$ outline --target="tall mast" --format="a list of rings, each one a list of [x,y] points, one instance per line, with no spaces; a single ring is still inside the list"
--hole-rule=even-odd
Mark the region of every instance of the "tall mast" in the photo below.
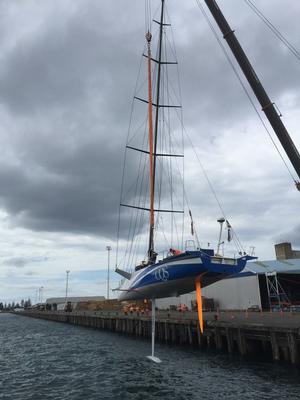
[[[160,25],[159,32],[158,55],[157,85],[156,92],[156,108],[155,121],[154,136],[153,138],[152,123],[152,91],[151,68],[151,52],[150,43],[147,38],[148,46],[148,111],[149,139],[150,173],[150,228],[149,237],[148,258],[150,262],[156,260],[156,254],[154,250],[154,203],[155,185],[156,163],[157,145],[158,129],[159,115],[160,97],[162,54],[162,47],[164,12],[164,0],[161,0],[161,13],[159,25]]]
[[[151,233],[154,229],[154,182],[153,175],[154,171],[153,166],[153,120],[152,83],[151,58],[152,58],[151,53],[151,42],[152,36],[149,30],[146,34],[147,46],[147,55],[148,61],[147,59],[148,77],[148,131],[149,153],[149,165],[150,171],[149,175],[150,179],[150,238],[148,253],[148,258],[150,259],[152,255],[153,251],[153,233],[151,238]]]
[[[299,178],[300,178],[300,156],[298,151],[274,106],[274,104],[270,99],[263,87],[252,66],[235,35],[221,11],[215,0],[205,0],[205,2],[218,25],[224,37],[233,53],[251,87],[272,127],[292,164]],[[295,181],[297,189],[300,190],[300,181]]]

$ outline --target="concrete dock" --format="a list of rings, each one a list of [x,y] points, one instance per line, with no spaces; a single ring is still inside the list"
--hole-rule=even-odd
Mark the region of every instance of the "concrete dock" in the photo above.
[[[156,340],[162,343],[196,346],[202,349],[210,349],[231,354],[238,354],[243,357],[259,357],[279,362],[288,363],[299,366],[300,362],[300,313],[284,312],[238,312],[204,313],[204,333],[200,334],[196,312],[161,311],[157,311]],[[151,313],[128,313],[112,311],[89,311],[71,312],[35,311],[31,310],[16,314],[37,318],[83,326],[97,329],[101,329],[142,338],[151,338]]]

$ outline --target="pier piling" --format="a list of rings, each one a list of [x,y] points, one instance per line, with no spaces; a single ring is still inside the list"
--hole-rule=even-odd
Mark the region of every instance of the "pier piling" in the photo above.
[[[268,318],[264,322],[261,313],[257,315],[258,323],[250,313],[242,319],[237,312],[232,319],[233,312],[228,318],[228,313],[220,314],[217,320],[213,315],[205,321],[205,332],[201,335],[197,319],[192,313],[181,314],[177,312],[171,313],[160,312],[157,317],[156,332],[157,341],[165,344],[196,346],[201,349],[206,348],[230,354],[238,354],[243,357],[252,357],[256,354],[260,356],[264,354],[267,359],[271,356],[274,362],[288,362],[293,365],[299,366],[300,344],[300,314],[287,317],[278,315],[270,316],[267,312]],[[141,338],[149,339],[151,335],[151,315],[141,315],[137,313],[128,314],[120,312],[71,312],[33,311],[29,310],[16,314],[25,316],[72,324],[134,336]]]

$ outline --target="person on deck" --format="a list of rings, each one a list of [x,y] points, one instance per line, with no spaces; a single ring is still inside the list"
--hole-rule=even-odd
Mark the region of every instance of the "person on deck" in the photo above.
[[[178,249],[174,249],[170,248],[169,251],[171,254],[172,255],[176,256],[174,255],[180,255],[181,253],[182,252]]]

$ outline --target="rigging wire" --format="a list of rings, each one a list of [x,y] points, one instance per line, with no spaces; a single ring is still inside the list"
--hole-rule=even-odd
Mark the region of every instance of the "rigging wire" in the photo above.
[[[126,245],[125,253],[123,257],[124,263],[126,262],[126,258],[128,258],[128,263],[130,266],[130,259],[134,243],[135,232],[140,230],[145,212],[141,212],[136,214],[135,222],[132,212],[130,217],[128,235]],[[142,88],[145,82],[145,79],[141,84],[140,81],[141,73],[144,55],[142,55],[140,62],[138,74],[135,86],[130,115],[130,120],[127,135],[126,144],[128,145],[132,139],[136,136],[145,123],[146,118],[142,123],[135,131],[133,137],[130,138],[135,99],[134,97]],[[152,21],[151,0],[145,0],[145,32],[151,29]],[[143,186],[143,182],[145,178],[145,171],[146,163],[144,163],[143,168],[141,164],[142,160],[142,153],[140,157],[138,169],[138,177],[142,170],[140,185],[139,205],[141,205],[142,198],[141,193]],[[122,199],[124,196],[124,190],[127,155],[127,148],[125,148],[122,177],[120,199],[120,204],[122,203]],[[118,265],[119,243],[120,239],[121,219],[121,206],[119,206],[119,210],[117,232],[116,266]],[[137,179],[135,186],[135,193],[137,193],[139,182]],[[145,197],[143,206],[145,206]],[[130,236],[132,240],[129,240]],[[145,47],[143,53],[144,54]]]
[[[171,130],[172,128],[171,123],[171,119],[172,109],[168,107],[166,110],[163,110],[163,128],[167,135],[162,135],[162,139],[166,139],[161,141],[165,148],[165,153],[169,154],[173,154],[172,151]],[[173,160],[170,156],[166,163],[166,176],[165,178],[169,185],[170,201],[170,209],[174,212],[174,177],[172,171],[172,165]],[[170,105],[174,104],[171,97],[170,93],[170,89],[169,68],[166,66],[164,66],[164,77],[163,82],[164,104]],[[170,217],[171,231],[170,246],[173,247],[175,242],[173,241],[175,236],[178,243],[177,243],[176,247],[178,247],[179,242],[179,238],[177,224],[177,219],[174,213],[171,213]],[[167,40],[166,41],[167,36],[166,29],[164,31],[164,55],[165,61],[168,61]]]
[[[182,104],[178,74],[177,75],[177,80],[178,86],[176,91],[169,76],[169,70],[166,66],[166,85],[166,93],[169,105],[180,105],[180,117],[175,111],[175,116],[177,115],[181,130],[180,143],[176,143],[179,150],[180,148],[183,155],[184,150],[184,146],[182,124]],[[174,163],[177,168],[179,176],[184,176],[184,158],[181,159],[180,164],[177,158],[174,159],[170,158],[169,163],[169,176],[168,176],[171,194],[171,209],[174,209],[175,200],[179,209],[184,209],[184,179],[182,179],[182,200],[180,201],[175,192],[175,176],[172,173]],[[176,67],[178,66],[174,36],[173,28],[170,26],[171,33],[170,37],[165,33],[165,57],[167,61],[174,62]],[[184,226],[184,212],[181,218],[175,218],[175,214],[172,214],[171,227],[171,231],[175,233],[178,248],[183,248]],[[173,127],[171,124],[171,108],[168,108],[167,112],[168,116],[167,127],[168,138],[166,138],[166,145],[169,154],[176,154],[172,144],[172,133]],[[170,20],[169,13],[166,5],[166,15],[168,20]],[[173,246],[174,233],[171,234],[171,245]],[[180,231],[181,235],[177,232]]]
[[[135,182],[134,199],[136,201],[137,197],[140,201],[140,203],[137,204],[135,203],[136,206],[140,206],[140,205],[142,197],[141,196],[141,190],[142,190],[145,173],[145,161],[143,164],[143,155],[144,154],[140,153],[138,168],[138,178]],[[128,265],[135,234],[135,232],[137,228],[137,223],[139,216],[138,212],[137,214],[131,213],[131,215],[128,233],[127,240],[125,255],[127,255],[128,259]],[[145,141],[146,132],[146,128],[145,126],[143,140],[143,145]],[[132,235],[131,234],[131,230],[133,226]],[[132,239],[130,241],[129,239],[131,235]],[[139,192],[139,198],[137,195]],[[140,184],[140,188],[139,190],[139,186]]]
[[[204,167],[188,133],[184,125],[183,111],[183,107],[179,109],[175,109],[176,113],[181,125],[182,137],[182,147],[184,152],[185,146],[185,138],[186,136],[194,153],[204,176],[219,208],[226,221],[227,219],[225,212],[218,197],[213,185],[209,178],[207,173]],[[184,177],[185,173],[185,164],[183,161],[183,175],[178,171],[180,177],[182,181],[183,187],[183,199],[189,210],[191,210],[188,200],[187,193],[186,193]],[[238,251],[244,252],[244,248],[239,239],[237,234],[231,226],[233,240]],[[182,107],[182,92],[180,76],[180,70],[177,62],[176,68],[177,72],[178,90],[179,91],[178,96],[179,103],[180,103]],[[172,42],[173,43],[169,42],[170,47],[175,60],[178,60],[176,49],[176,47],[171,45],[175,43],[173,30],[171,28],[172,38]],[[195,236],[199,248],[200,246],[198,236],[195,224],[194,226]],[[182,243],[182,247],[183,249],[184,235],[184,214],[183,216]],[[200,9],[202,5],[199,3]],[[174,88],[172,88],[174,93],[175,94]]]
[[[276,27],[258,8],[251,0],[244,0],[245,2],[252,10],[265,24],[273,33],[288,49],[300,62],[300,53]]]
[[[173,159],[171,156],[168,162],[166,162],[166,176],[165,178],[169,185],[170,201],[170,208],[173,212],[176,204],[180,210],[184,208],[184,192],[182,192],[182,198],[180,201],[175,190],[176,183],[173,165],[176,165],[180,176],[183,176],[184,163],[182,157],[179,162],[178,158]],[[175,243],[178,248],[183,248],[184,222],[184,214],[178,218],[172,212],[170,221],[171,235],[171,247],[174,247]],[[172,85],[170,77],[170,71],[166,64],[164,67],[163,91],[165,97],[164,104],[171,106],[176,104],[181,106],[181,98],[177,95],[176,90]],[[163,123],[164,131],[168,134],[164,135],[165,139],[163,143],[165,147],[165,152],[168,154],[176,154],[176,153],[172,145],[172,136],[173,126],[171,116],[173,113],[172,108],[168,107],[165,111],[163,108]],[[167,29],[164,29],[164,55],[165,61],[175,62],[176,67],[177,65],[177,56],[174,57],[174,42],[171,43],[167,34]],[[181,149],[180,153],[183,152],[182,139],[183,133],[181,128],[181,137],[180,144],[178,143],[178,149]],[[167,8],[166,11],[167,18],[170,19]],[[178,118],[181,127],[182,125],[182,119]],[[173,30],[170,25],[171,32],[173,38]],[[172,97],[171,90],[174,95],[175,101]],[[181,112],[182,114],[182,108],[180,108]],[[180,230],[181,236],[179,233]]]
[[[122,176],[121,181],[120,200],[119,204],[123,203],[122,202],[122,197],[124,189],[125,177],[125,168],[127,157],[127,148],[125,147],[123,163]],[[119,205],[118,221],[117,226],[117,235],[116,256],[116,266],[118,265],[119,245],[120,232],[121,216],[121,206]],[[131,129],[134,107],[134,96],[133,96],[131,104],[130,116],[129,120],[129,124],[127,132],[126,143],[129,141],[129,137]],[[143,57],[141,57],[139,66],[138,73],[135,85],[134,92],[135,93],[137,89],[140,75],[141,74],[142,64]]]
[[[223,210],[220,202],[204,168],[195,149],[192,144],[192,146],[205,177],[208,182],[212,192],[223,215],[225,216],[224,210]],[[132,222],[134,226],[133,231],[131,237],[131,244],[129,247],[129,252],[128,256],[131,258],[132,257],[133,247],[135,247],[133,244],[135,233],[141,230],[137,228],[137,225],[141,226],[142,223],[137,223],[138,216],[134,223]],[[176,109],[175,110],[181,125],[182,137],[182,143],[184,147],[184,132],[190,141],[191,141],[186,131],[183,122],[182,109],[181,107],[180,112]],[[171,87],[176,99],[176,89],[172,86],[166,85],[167,95],[170,105],[172,101],[171,96],[170,89]],[[181,105],[181,89],[179,76],[178,63],[177,65],[177,70],[179,89],[179,102]],[[183,198],[185,198],[186,205],[188,204],[187,197],[184,185],[183,186]],[[176,48],[170,46],[172,52],[175,56],[175,58],[177,61]],[[171,136],[170,118],[166,118],[168,119],[167,128]],[[158,181],[160,187],[158,193],[161,193],[162,177]],[[166,123],[164,115],[160,115],[160,121]],[[236,245],[239,248],[243,248],[242,247],[238,239]],[[165,71],[166,79],[169,80],[168,75],[168,70]],[[183,246],[183,239],[184,229],[182,229],[182,248]],[[162,216],[157,216],[159,223],[159,217],[162,223],[163,219]],[[184,182],[182,174],[178,171],[182,181]],[[177,227],[175,223],[175,229],[178,236]],[[140,222],[143,218],[140,212]],[[142,183],[139,189],[142,189]],[[174,188],[171,188],[172,194]],[[183,216],[183,225],[184,223],[184,214]],[[237,237],[235,233],[233,237]],[[159,205],[160,203],[160,196],[159,197]],[[184,172],[184,165],[183,167],[183,174]],[[198,237],[197,242],[199,243]],[[153,81],[153,86],[155,83]],[[170,41],[169,45],[171,45]],[[157,67],[155,64],[155,68]],[[173,29],[172,34],[173,36]]]
[[[170,119],[171,110],[169,107],[167,110],[167,122],[163,121],[166,126],[165,130],[167,131],[166,143],[167,141],[169,142],[166,146],[167,151],[170,155],[171,143],[171,128],[170,124],[171,118]],[[169,159],[168,168],[170,187],[170,197],[171,209],[173,212],[174,209],[173,192],[173,188],[172,165],[172,158],[170,157]],[[166,79],[166,95],[168,100],[168,104],[170,104],[169,82],[168,69],[167,67],[165,71]],[[173,246],[173,242],[174,222],[174,214],[172,213],[171,216],[171,247]],[[168,58],[167,53],[166,40],[164,42],[164,55],[166,61]],[[164,30],[164,37],[166,38],[166,33]]]
[[[237,70],[234,65],[225,48],[218,35],[199,0],[196,0],[196,2],[203,15],[215,37],[223,52],[226,58],[243,89],[248,99],[259,119],[261,123],[269,137],[277,152],[279,156],[284,164],[287,171],[294,183],[297,181],[287,163],[281,153],[279,148],[273,138],[270,131],[267,127],[262,117],[250,95]]]
[[[151,22],[152,18],[151,5],[151,0],[145,0],[145,33],[148,33],[146,32],[151,31]]]
[[[173,56],[177,63],[176,68],[178,87],[178,103],[181,105],[180,114],[177,109],[177,116],[178,116],[181,128],[181,145],[183,154],[184,154],[185,148],[184,133],[183,110],[182,93],[180,75],[179,70],[179,66],[177,61],[178,59],[175,43],[174,33],[171,27],[171,41],[167,38],[171,52]],[[185,160],[183,157],[182,172],[182,198],[183,200],[182,209],[184,209],[185,189],[185,179],[184,181],[185,173]],[[182,220],[182,228],[181,245],[182,250],[184,246],[185,217],[183,213]],[[172,85],[170,85],[175,95],[175,98],[177,98],[175,91]],[[171,17],[167,14],[169,19]],[[168,13],[168,9],[167,12]]]
[[[226,214],[222,206],[218,197],[211,181],[209,178],[207,173],[200,159],[199,155],[194,146],[190,137],[184,126],[184,132],[190,143],[191,148],[192,148],[200,166],[203,174],[206,180],[215,199],[221,212],[223,217],[227,220]],[[244,249],[237,235],[231,227],[234,239],[236,242],[236,247],[242,251],[244,251]]]
[[[143,228],[145,224],[145,211],[141,211],[136,214],[135,221],[133,217],[130,220],[130,228],[128,234],[127,246],[124,258],[128,260],[128,266],[135,261],[133,253],[138,251],[140,247]],[[195,153],[204,175],[207,181],[219,207],[224,217],[226,216],[220,202],[196,151],[185,129],[183,121],[182,108],[179,110],[175,108],[175,113],[180,121],[182,135],[181,137],[183,149],[184,147],[184,134],[188,138]],[[136,204],[145,206],[147,197],[147,193],[142,195],[146,173],[146,162],[141,166],[141,157],[138,169],[139,175],[142,171],[142,177],[136,182],[135,201],[139,191],[139,199]],[[172,104],[172,96],[170,90],[176,97],[176,91],[169,80],[167,67],[163,66],[162,70],[168,83],[164,87],[162,94],[168,98],[167,104]],[[160,118],[160,126],[164,125],[164,129],[168,131],[170,142],[172,134],[170,119],[170,108],[166,113],[162,107]],[[179,167],[176,160],[176,165],[181,179],[183,183],[183,203],[188,204],[187,197],[184,185],[184,162],[183,165],[183,172],[179,171]],[[151,23],[151,9],[149,0],[148,0],[145,6],[145,16],[147,16],[148,25],[146,24],[147,29]],[[174,205],[173,203],[174,199],[173,195],[174,185],[168,174],[169,182],[171,186],[171,208],[173,209]],[[232,230],[234,241],[238,248],[243,249],[243,248],[235,232]],[[161,200],[161,188],[163,177],[162,175],[158,180],[159,188],[159,200],[158,210]],[[177,65],[178,84],[179,94],[179,102],[181,105],[181,88],[180,84],[178,64]],[[132,123],[132,118],[134,103],[133,99],[130,121],[127,138],[127,142],[130,140],[129,133]],[[165,143],[160,143],[163,152],[163,148],[166,147],[166,150],[171,150],[172,145],[169,143],[170,149],[168,147],[168,138],[165,138]],[[158,212],[156,226],[163,224],[163,216]],[[120,226],[120,208],[119,211],[117,254],[118,253]],[[124,172],[125,168],[123,168],[121,199],[124,188]],[[182,249],[183,245],[184,226],[185,220],[183,214],[182,242]],[[175,56],[175,60],[177,60],[176,49],[170,46],[172,51]],[[178,237],[176,218],[174,222],[176,234]],[[138,75],[135,91],[135,93],[138,87],[139,76]],[[167,242],[164,230],[161,231]],[[124,167],[126,160],[126,152],[125,150]],[[196,232],[196,238],[199,246],[198,236]],[[167,57],[167,51],[165,47],[165,57]],[[140,68],[141,69],[142,60],[141,59]],[[153,69],[157,69],[156,64]],[[154,88],[156,86],[153,79]],[[160,162],[164,163],[163,158]],[[171,151],[166,152],[171,154]],[[173,30],[171,30],[173,37]]]
[[[138,207],[145,207],[146,197],[142,198],[143,185],[146,174],[145,172],[146,168],[146,163],[143,159],[143,155],[141,152],[138,170],[138,178],[136,181],[136,189],[133,197],[136,202],[138,198],[139,202],[134,204]],[[134,246],[134,240],[137,235],[137,231],[139,230],[139,226],[138,221],[142,219],[143,215],[143,211],[139,210],[137,214],[132,213],[132,220],[135,214],[135,219],[133,225],[131,239],[129,242],[130,230],[129,230],[127,243],[130,243],[129,250],[127,246],[126,252],[128,249],[128,265],[130,265],[130,258],[133,257],[133,252],[132,250]],[[144,142],[145,140],[145,135],[146,129],[145,127],[144,136]],[[143,166],[142,164],[143,161]]]
[[[134,217],[134,213],[132,212],[128,222],[129,226],[126,248],[122,260],[129,265],[133,262],[133,252],[138,249],[140,239],[135,239],[142,231],[145,225],[145,210],[140,210]],[[141,206],[145,208],[148,194],[147,189],[145,194],[145,186],[147,161],[143,158],[143,154],[141,154],[137,170],[138,178],[132,188],[134,193],[133,198],[136,206]],[[130,121],[127,134],[126,144],[128,145],[132,139],[136,137],[143,126],[147,118],[142,123],[134,132],[133,137],[132,136],[132,123],[135,99],[133,97],[130,116]],[[152,21],[152,13],[151,0],[145,0],[145,32],[151,31]],[[125,173],[126,169],[125,167],[128,156],[126,147],[125,149],[120,198],[120,205],[123,201],[124,197]],[[142,61],[144,56],[141,57],[139,71],[135,85],[134,96],[142,89],[146,80],[141,83],[141,79]],[[118,264],[119,245],[121,226],[121,206],[119,206],[119,211],[117,233],[116,267]],[[143,139],[143,144],[140,148],[144,148],[146,130],[146,126],[145,129]],[[153,78],[153,90],[156,86],[156,82]],[[157,69],[157,65],[154,65],[154,70]],[[128,190],[126,195],[130,194]]]

